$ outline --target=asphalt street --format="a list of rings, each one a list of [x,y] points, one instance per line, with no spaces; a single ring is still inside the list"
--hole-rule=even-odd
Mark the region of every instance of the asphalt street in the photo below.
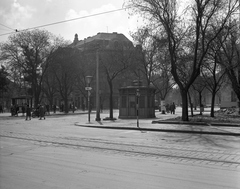
[[[39,120],[35,118],[30,121],[25,121],[24,117],[10,117],[6,114],[0,116],[0,188],[105,188],[202,188],[240,188],[240,139],[238,136],[191,133],[167,132],[163,131],[159,132],[148,130],[120,129],[111,129],[110,125],[117,127],[129,127],[136,128],[136,120],[118,120],[114,122],[107,121],[95,122],[94,119],[95,115],[91,113],[91,123],[87,123],[87,115],[80,112],[76,114],[64,115],[61,114],[46,116],[46,120]],[[148,120],[140,120],[140,127],[145,128],[157,127],[160,125],[150,123],[154,120],[146,119]],[[161,115],[157,112],[157,119],[164,119],[168,116],[178,116],[178,111],[176,115]],[[237,132],[236,127],[235,130],[224,130],[224,132]],[[99,125],[108,127],[108,129],[98,128]],[[171,127],[167,124],[161,124],[161,127]],[[100,115],[103,117],[107,116],[107,111]],[[172,127],[178,127],[171,123]]]

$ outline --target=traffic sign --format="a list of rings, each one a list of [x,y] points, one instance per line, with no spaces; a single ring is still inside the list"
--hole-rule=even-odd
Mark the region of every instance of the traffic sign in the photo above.
[[[93,87],[85,87],[85,90],[89,90],[88,91],[93,89],[91,88]]]

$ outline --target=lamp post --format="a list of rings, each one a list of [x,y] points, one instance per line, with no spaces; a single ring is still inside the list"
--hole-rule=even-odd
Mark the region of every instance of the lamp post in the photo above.
[[[137,111],[136,109],[137,119],[137,126],[139,129],[139,105],[140,91],[140,69],[138,69],[138,77],[137,86],[138,86],[136,90],[136,98],[137,102],[136,107]]]
[[[90,92],[92,88],[91,89],[90,84],[92,77],[93,76],[86,76],[86,79],[87,87],[85,87],[85,90],[89,91],[88,92],[88,121],[90,124],[90,97],[91,93]]]
[[[137,127],[139,127],[139,103],[140,91],[138,87],[136,90],[137,104],[136,106],[137,108],[136,112],[137,116]]]
[[[97,48],[96,57],[96,119],[94,120],[99,121],[101,121],[100,114],[100,108],[99,93],[99,51]]]

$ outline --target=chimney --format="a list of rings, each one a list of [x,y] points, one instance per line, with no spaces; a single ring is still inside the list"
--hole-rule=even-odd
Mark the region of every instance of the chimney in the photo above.
[[[78,40],[79,42],[78,38],[78,34],[75,34],[75,37],[73,43],[76,44],[77,44]]]

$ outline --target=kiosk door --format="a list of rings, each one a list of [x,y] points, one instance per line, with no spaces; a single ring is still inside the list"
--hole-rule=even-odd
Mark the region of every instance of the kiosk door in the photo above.
[[[130,97],[129,95],[129,116],[136,116],[136,99],[135,95],[131,95]]]

